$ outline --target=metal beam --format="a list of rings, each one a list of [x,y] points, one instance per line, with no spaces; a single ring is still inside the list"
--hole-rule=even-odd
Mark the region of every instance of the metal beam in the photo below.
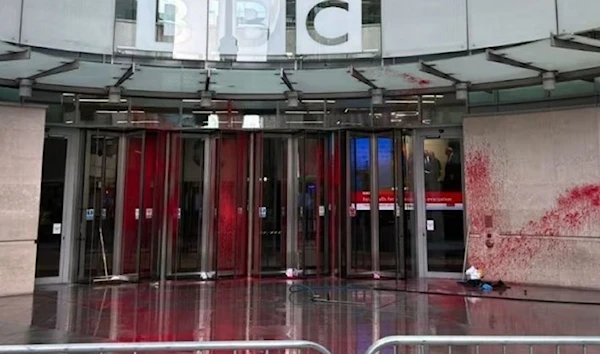
[[[32,80],[35,80],[46,77],[59,74],[62,73],[71,71],[76,70],[79,68],[79,62],[80,61],[76,60],[64,64],[54,68],[39,72],[39,73],[31,76],[26,79]]]
[[[441,71],[437,69],[432,65],[426,63],[420,60],[419,65],[419,69],[420,71],[445,80],[453,82],[455,84],[462,83],[462,81],[454,77],[450,74]]]
[[[132,63],[132,64],[125,72],[117,81],[114,86],[115,87],[119,87],[132,76],[135,74],[135,63]]]
[[[600,41],[589,39],[591,38],[582,37],[594,42],[598,42],[597,46],[591,43],[584,43],[575,41],[576,36],[569,36],[569,38],[562,38],[553,34],[551,37],[551,46],[557,48],[565,49],[582,51],[591,52],[600,52]]]
[[[542,73],[550,71],[533,65],[530,63],[521,62],[514,59],[508,58],[505,54],[501,54],[497,53],[490,49],[486,49],[486,59],[489,61],[515,67],[536,71]]]
[[[539,75],[526,78],[471,84],[469,91],[489,91],[522,87],[540,85],[541,81]],[[130,97],[156,99],[172,99],[176,100],[187,99],[198,99],[198,93],[184,92],[163,92],[132,90],[128,90],[126,96]],[[410,89],[388,90],[384,93],[386,98],[417,95],[453,93],[457,89],[453,86],[439,86]],[[55,92],[69,92],[99,96],[106,94],[106,88],[99,88],[79,87],[36,83],[36,91]],[[357,92],[315,93],[303,93],[303,99],[307,100],[314,99],[357,99],[361,98],[366,99],[371,97],[370,91],[359,91]],[[212,98],[216,100],[263,100],[267,101],[274,100],[286,100],[285,94],[237,94],[217,93]],[[556,77],[556,82],[564,82],[591,79],[595,77],[600,77],[600,66],[592,68],[559,73]],[[18,88],[18,81],[0,78],[0,86]]]
[[[206,75],[206,79],[204,83],[204,91],[210,91],[211,77],[211,70],[210,67],[207,71]]]
[[[29,47],[27,49],[23,51],[9,52],[1,54],[0,55],[0,62],[9,61],[22,60],[26,60],[30,59],[31,55],[31,51]]]
[[[351,76],[362,83],[367,85],[373,89],[378,89],[380,88],[376,85],[370,80],[352,66],[351,65],[350,70]]]
[[[282,68],[280,72],[280,75],[281,79],[291,93],[296,91],[292,83],[289,79],[285,70],[285,69]]]

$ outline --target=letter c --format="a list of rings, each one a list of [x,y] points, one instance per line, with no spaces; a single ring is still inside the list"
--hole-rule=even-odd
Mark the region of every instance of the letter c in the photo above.
[[[315,26],[315,19],[322,10],[329,8],[336,8],[344,10],[348,12],[349,10],[349,2],[338,0],[327,0],[317,3],[309,12],[306,19],[306,28],[311,38],[317,43],[328,46],[336,46],[348,42],[349,38],[349,33],[333,38],[326,37],[317,32]]]

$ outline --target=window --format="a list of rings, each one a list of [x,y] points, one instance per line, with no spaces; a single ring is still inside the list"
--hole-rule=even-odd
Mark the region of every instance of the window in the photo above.
[[[137,0],[116,0],[116,19],[121,20],[132,20],[132,21],[136,20],[137,10]]]

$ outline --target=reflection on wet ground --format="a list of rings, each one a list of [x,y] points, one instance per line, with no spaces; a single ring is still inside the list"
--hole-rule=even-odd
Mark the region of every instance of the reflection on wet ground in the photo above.
[[[385,282],[347,282],[336,280],[319,280],[300,282],[273,280],[237,280],[213,282],[169,282],[162,286],[148,283],[114,286],[53,286],[39,287],[34,295],[0,299],[0,344],[37,343],[143,341],[185,341],[275,339],[303,339],[321,343],[336,353],[361,353],[374,341],[382,337],[399,334],[450,335],[599,335],[600,305],[558,303],[442,295],[442,291],[460,290],[455,281],[434,281],[405,283]],[[563,299],[592,299],[594,292],[549,289],[531,288],[526,293]],[[293,284],[310,285],[317,294],[335,301],[331,303],[314,303],[308,291],[294,292]],[[380,287],[435,291],[436,295],[416,292],[375,291],[370,288],[376,285]],[[582,348],[564,348],[561,353],[582,353]],[[523,288],[513,287],[510,291],[523,294]],[[457,348],[452,353],[475,351]],[[529,353],[528,348],[520,348],[517,352]],[[554,352],[554,348],[534,352]],[[597,352],[589,348],[588,353]]]

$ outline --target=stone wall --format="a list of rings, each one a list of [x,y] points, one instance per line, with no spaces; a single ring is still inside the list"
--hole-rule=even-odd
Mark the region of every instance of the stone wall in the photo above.
[[[464,124],[465,150],[465,179],[469,225],[468,259],[470,264],[483,269],[488,279],[515,282],[575,287],[600,288],[600,167],[600,110],[595,108],[535,113],[466,118]]]
[[[0,285],[0,296],[32,293],[34,288],[36,255],[36,246],[35,241],[37,237],[44,136],[45,108],[11,106],[0,103]]]

